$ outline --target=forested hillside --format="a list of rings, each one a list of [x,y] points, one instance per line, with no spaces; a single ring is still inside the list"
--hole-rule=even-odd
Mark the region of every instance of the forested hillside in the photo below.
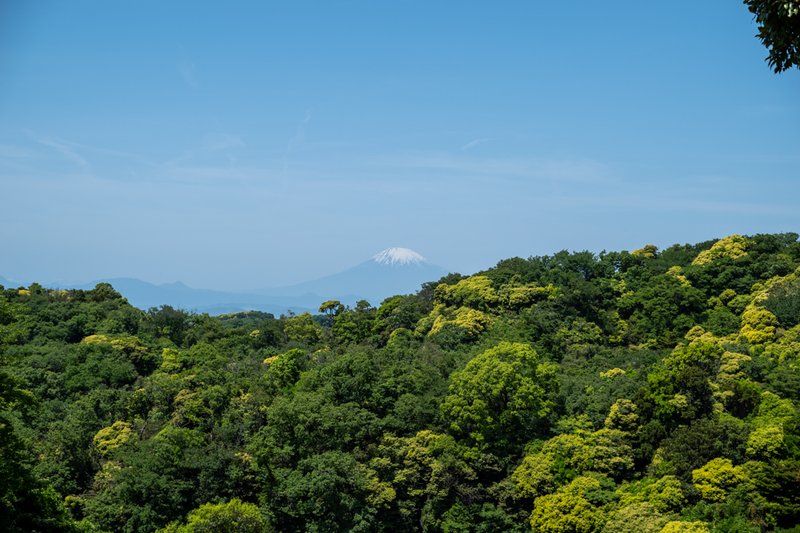
[[[389,298],[376,307],[362,301],[352,309],[332,300],[321,305],[320,313],[278,318],[257,312],[211,317],[163,307],[142,313],[106,283],[88,291],[51,291],[36,285],[0,290],[0,531],[231,531],[330,532],[343,531],[732,532],[800,530],[800,245],[797,234],[732,236],[704,243],[598,254],[582,252],[501,261],[495,268],[467,277],[454,274],[423,286],[417,294]]]

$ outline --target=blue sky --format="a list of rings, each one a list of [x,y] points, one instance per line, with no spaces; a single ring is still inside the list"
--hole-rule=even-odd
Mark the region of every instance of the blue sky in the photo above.
[[[389,246],[409,246],[445,268],[471,273],[506,257],[548,254],[563,249],[596,251],[700,241],[733,233],[800,231],[800,71],[772,74],[747,8],[734,1],[612,2],[340,2],[8,1],[0,9],[0,274],[6,278],[75,281],[128,275],[155,282],[180,280],[194,286],[228,289],[264,287],[305,280],[344,269]]]

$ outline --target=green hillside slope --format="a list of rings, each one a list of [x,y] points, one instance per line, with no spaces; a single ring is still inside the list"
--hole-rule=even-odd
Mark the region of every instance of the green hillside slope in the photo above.
[[[279,317],[257,312],[213,317],[189,314],[167,307],[141,312],[105,283],[89,291],[51,291],[38,286],[0,291],[0,531],[309,531],[732,532],[800,530],[800,245],[797,234],[732,236],[696,245],[677,245],[661,251],[650,245],[634,252],[572,253],[501,261],[495,268],[467,277],[455,274],[424,285],[416,295],[391,297],[376,308],[364,302],[352,308],[325,301],[318,315]]]

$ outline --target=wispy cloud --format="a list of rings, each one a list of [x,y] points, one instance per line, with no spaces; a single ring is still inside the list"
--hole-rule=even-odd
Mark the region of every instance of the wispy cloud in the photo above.
[[[189,162],[195,162],[199,160],[204,160],[217,158],[221,155],[226,158],[229,167],[233,167],[237,161],[235,150],[246,147],[246,142],[239,136],[227,133],[213,134],[206,135],[201,143],[168,160],[163,163],[164,167],[176,168]]]
[[[422,176],[426,179],[437,176],[448,178],[466,179],[509,180],[529,180],[563,182],[600,183],[617,181],[604,163],[590,159],[578,157],[570,158],[525,157],[477,157],[470,155],[433,152],[416,152],[373,158],[369,161],[372,165],[397,170],[411,170],[415,175]]]
[[[34,141],[41,145],[51,149],[76,165],[83,171],[87,172],[91,171],[91,166],[88,160],[78,152],[79,148],[78,145],[62,139],[53,137],[44,137],[31,134]]]
[[[461,146],[459,150],[463,152],[471,149],[479,145],[483,144],[492,140],[491,138],[479,138],[471,141]]]

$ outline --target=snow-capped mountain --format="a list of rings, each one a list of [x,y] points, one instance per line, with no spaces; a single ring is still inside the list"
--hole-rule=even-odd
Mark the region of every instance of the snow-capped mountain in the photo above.
[[[399,265],[422,264],[427,262],[424,257],[411,249],[398,247],[393,247],[382,251],[371,258],[377,263],[392,266]]]
[[[393,295],[415,293],[423,283],[437,280],[448,273],[445,269],[430,263],[420,254],[408,248],[392,247],[375,254],[372,258],[347,270],[315,280],[285,287],[256,290],[258,294],[280,297],[284,300],[292,299],[298,306],[311,307],[331,298],[351,305],[359,300],[364,299],[377,306],[386,298]]]
[[[206,312],[213,315],[247,310],[257,310],[280,314],[290,312],[301,313],[307,311],[315,312],[323,301],[334,299],[351,306],[360,300],[366,300],[377,307],[386,298],[393,295],[415,293],[423,283],[440,279],[447,271],[428,262],[422,255],[408,248],[394,247],[379,252],[370,259],[347,270],[315,280],[290,286],[242,292],[231,292],[192,288],[178,282],[157,285],[133,278],[116,278],[76,284],[41,282],[45,287],[90,290],[99,282],[108,282],[134,306],[145,309],[166,304],[191,311]],[[0,285],[7,288],[29,285],[0,278]]]

